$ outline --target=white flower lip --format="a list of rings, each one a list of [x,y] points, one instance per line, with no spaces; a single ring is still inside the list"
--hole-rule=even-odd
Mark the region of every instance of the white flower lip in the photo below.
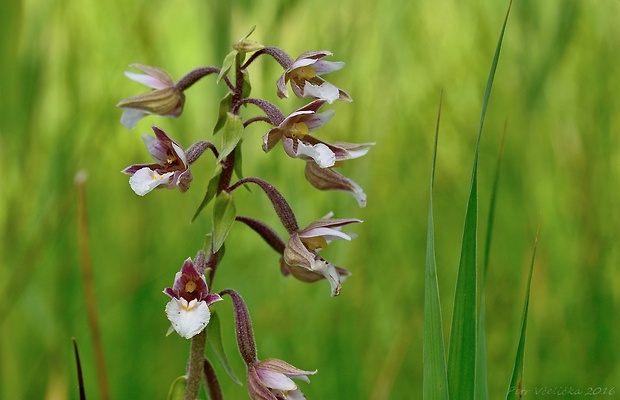
[[[205,300],[199,302],[195,299],[188,303],[186,299],[182,298],[172,298],[167,304],[165,310],[167,316],[176,332],[184,338],[189,339],[201,332],[207,325],[210,319],[210,311]]]
[[[340,95],[339,89],[334,85],[328,82],[324,82],[320,85],[315,85],[311,83],[306,81],[304,88],[304,96],[316,98],[326,100],[329,104],[333,104],[337,100],[339,99]]]
[[[160,185],[168,183],[170,177],[175,173],[169,172],[162,175],[154,171],[147,167],[144,167],[131,176],[129,180],[129,183],[133,191],[142,197]]]

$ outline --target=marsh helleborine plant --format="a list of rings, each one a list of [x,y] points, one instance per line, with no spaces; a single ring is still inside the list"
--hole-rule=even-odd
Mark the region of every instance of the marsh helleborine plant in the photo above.
[[[334,265],[319,254],[335,239],[350,241],[355,235],[341,231],[342,226],[363,222],[353,218],[336,219],[331,212],[301,229],[289,203],[273,185],[258,177],[241,177],[240,172],[242,139],[247,126],[256,122],[267,123],[262,148],[267,154],[281,142],[285,155],[302,160],[306,178],[311,185],[320,190],[332,190],[350,193],[361,207],[366,206],[366,195],[359,185],[335,170],[348,160],[363,156],[374,143],[327,142],[319,134],[334,115],[335,110],[320,110],[326,105],[338,101],[352,102],[350,95],[321,76],[343,68],[345,63],[323,60],[333,54],[327,50],[305,52],[294,60],[280,48],[265,46],[248,38],[254,29],[234,44],[221,67],[210,66],[195,68],[175,83],[169,74],[162,69],[139,64],[130,65],[145,73],[126,72],[126,76],[153,89],[121,101],[116,106],[124,109],[120,123],[132,130],[141,118],[151,114],[167,117],[181,117],[185,102],[185,91],[204,77],[214,74],[217,82],[227,85],[228,91],[219,104],[219,118],[215,122],[214,135],[222,130],[220,146],[201,138],[185,149],[158,126],[152,126],[155,137],[145,133],[141,137],[154,163],[133,164],[121,172],[130,175],[130,188],[141,197],[156,189],[179,189],[180,193],[189,190],[193,177],[190,167],[208,148],[216,160],[216,168],[209,178],[208,189],[195,214],[194,219],[213,200],[212,225],[209,248],[199,250],[194,260],[187,258],[175,275],[172,287],[163,290],[170,299],[164,310],[171,324],[171,330],[192,341],[187,373],[182,379],[186,385],[185,399],[197,398],[203,380],[211,398],[221,398],[221,390],[214,370],[204,354],[207,327],[212,316],[211,306],[228,294],[233,303],[238,348],[247,368],[248,393],[251,399],[305,399],[304,395],[292,378],[308,382],[308,376],[318,372],[299,369],[279,359],[258,360],[254,335],[247,305],[233,288],[211,293],[217,271],[223,259],[223,245],[234,221],[241,222],[259,234],[280,256],[280,270],[285,277],[290,275],[303,282],[328,281],[332,297],[341,294],[342,282],[351,274],[347,269]],[[284,69],[274,89],[280,99],[288,98],[287,83],[298,98],[309,99],[309,103],[285,115],[278,106],[263,99],[250,97],[249,67],[261,56],[271,57]],[[284,240],[274,228],[259,219],[237,214],[232,192],[241,185],[257,185],[270,200],[287,234]],[[245,118],[241,114],[241,105],[251,105],[258,107],[261,115]]]

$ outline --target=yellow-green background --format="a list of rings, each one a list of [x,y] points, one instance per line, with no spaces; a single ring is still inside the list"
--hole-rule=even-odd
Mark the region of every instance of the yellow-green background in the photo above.
[[[377,143],[366,157],[349,162],[344,171],[366,189],[369,206],[360,210],[351,196],[341,193],[316,192],[303,178],[303,162],[287,158],[280,147],[265,156],[259,148],[267,124],[252,124],[244,140],[244,171],[271,181],[289,199],[302,226],[332,210],[340,217],[360,217],[365,223],[349,228],[360,236],[350,243],[333,243],[324,256],[354,272],[339,298],[330,298],[328,283],[305,284],[279,275],[277,255],[244,225],[234,225],[213,290],[234,287],[246,300],[253,319],[260,359],[277,356],[301,368],[320,370],[303,389],[309,399],[420,399],[422,374],[423,283],[431,154],[439,93],[445,89],[438,155],[435,200],[437,261],[445,328],[449,321],[474,144],[486,78],[507,4],[502,1],[241,1],[234,3],[195,0],[109,1],[4,1],[0,15],[0,158],[2,162],[0,200],[0,399],[78,398],[71,338],[78,338],[88,397],[99,398],[79,261],[74,176],[80,168],[88,171],[88,206],[97,302],[111,391],[114,399],[164,399],[171,381],[184,372],[189,343],[175,334],[164,337],[168,324],[163,311],[167,298],[163,293],[186,257],[195,255],[211,225],[207,212],[191,225],[188,221],[202,198],[214,164],[208,155],[194,164],[192,189],[188,193],[160,190],[141,198],[133,194],[120,170],[132,163],[149,162],[139,135],[156,123],[185,146],[209,138],[223,89],[210,77],[188,90],[184,115],[178,121],[150,116],[129,132],[120,125],[116,101],[146,90],[122,75],[132,62],[161,66],[177,79],[194,67],[219,64],[233,42],[255,24],[254,40],[283,48],[294,57],[307,50],[330,49],[347,67],[326,77],[352,95],[354,103],[335,103],[336,117],[316,135],[324,139]],[[524,293],[524,279],[540,214],[541,230],[532,288],[525,360],[526,398],[537,398],[535,390],[560,386],[582,389],[620,386],[618,323],[620,300],[619,247],[620,111],[620,2],[613,0],[518,0],[513,4],[482,138],[480,160],[480,234],[485,234],[491,182],[504,124],[508,127],[487,288],[490,398],[503,397],[511,373]],[[255,95],[267,98],[288,112],[304,103],[298,100],[282,101],[275,96],[275,81],[282,71],[274,61],[262,56],[250,69]],[[283,232],[264,194],[235,191],[238,212],[265,220]],[[245,374],[234,344],[232,312],[229,300],[218,304],[229,356],[240,378]],[[228,399],[245,398],[246,389],[232,384],[218,369]]]

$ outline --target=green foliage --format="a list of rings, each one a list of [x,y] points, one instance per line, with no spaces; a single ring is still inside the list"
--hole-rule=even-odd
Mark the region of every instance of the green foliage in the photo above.
[[[185,390],[187,383],[187,377],[184,375],[178,377],[174,380],[170,386],[168,393],[167,400],[183,400],[185,396]]]
[[[303,163],[286,158],[280,146],[264,155],[260,142],[269,125],[254,123],[243,138],[244,169],[272,182],[288,197],[301,199],[293,206],[301,226],[329,212],[363,219],[350,246],[328,247],[324,256],[353,271],[337,300],[329,297],[322,282],[310,285],[280,276],[278,256],[247,228],[233,224],[214,291],[234,284],[250,305],[260,356],[281,358],[300,368],[320,370],[310,385],[300,384],[308,398],[408,399],[422,397],[423,374],[424,250],[427,242],[428,180],[438,93],[444,88],[444,109],[433,199],[434,242],[440,295],[452,300],[459,254],[453,243],[460,238],[477,122],[489,59],[496,43],[499,16],[506,10],[504,2],[450,1],[300,1],[230,2],[147,1],[69,2],[35,0],[6,2],[0,17],[1,156],[4,165],[0,204],[0,399],[21,399],[49,397],[78,398],[70,338],[79,340],[87,398],[97,398],[96,378],[78,257],[73,178],[78,169],[88,170],[88,208],[97,299],[112,398],[150,399],[164,397],[172,380],[184,372],[188,342],[173,335],[166,338],[165,296],[161,292],[187,257],[193,256],[211,227],[210,217],[186,223],[203,199],[216,162],[207,152],[192,167],[194,181],[186,194],[159,189],[139,199],[118,171],[133,163],[151,162],[139,136],[154,124],[175,133],[184,149],[198,140],[211,140],[219,102],[228,87],[207,78],[188,90],[184,114],[180,119],[146,118],[131,132],[120,126],[117,101],[145,90],[121,74],[134,61],[162,67],[177,79],[196,66],[220,65],[231,46],[250,25],[258,25],[252,37],[264,44],[280,46],[294,57],[308,49],[329,49],[346,67],[325,77],[352,95],[354,103],[331,105],[338,115],[321,132],[321,138],[378,143],[361,162],[354,160],[341,171],[365,188],[369,206],[353,212],[354,200],[346,194],[317,192],[304,180]],[[500,136],[507,119],[510,133],[504,156],[486,288],[489,398],[504,396],[515,356],[506,352],[517,344],[526,268],[531,257],[531,235],[539,212],[544,216],[527,328],[526,389],[567,385],[581,388],[613,386],[620,382],[618,335],[620,241],[619,185],[620,72],[617,45],[620,28],[617,2],[553,1],[524,0],[514,3],[479,152],[479,214],[486,215]],[[253,91],[290,112],[301,103],[278,100],[274,83],[282,71],[276,62],[260,57],[250,69]],[[268,199],[256,192],[234,191],[238,213],[263,219],[280,228]],[[244,371],[235,348],[231,304],[218,302],[223,342],[234,370]],[[226,398],[247,398],[247,389],[220,378]],[[444,304],[443,328],[449,327],[450,303]],[[483,236],[488,224],[481,219],[478,230]],[[256,112],[249,106],[240,111],[245,116]],[[226,377],[222,368],[215,364],[219,378]]]
[[[217,119],[213,129],[213,135],[217,134],[225,125],[228,120],[228,111],[230,110],[232,101],[232,94],[229,90],[224,97],[220,100]]]
[[[214,174],[209,181],[209,183],[203,199],[197,209],[192,218],[192,223],[201,212],[210,202],[214,197],[217,192],[218,185],[221,172],[221,167],[218,163]]]
[[[236,209],[233,197],[230,193],[223,191],[218,194],[215,200],[213,208],[212,222],[213,226],[212,251],[214,253],[218,252],[223,245],[225,240],[229,233],[236,216]]]
[[[423,399],[448,399],[448,386],[441,312],[436,263],[435,258],[433,210],[433,191],[439,131],[439,121],[441,113],[441,100],[435,136],[435,141],[431,171],[429,205],[425,274],[424,324],[423,363],[424,367],[423,386]]]
[[[235,148],[241,139],[243,132],[243,125],[241,120],[239,116],[234,115],[230,113],[227,113],[226,121],[223,127],[222,142],[220,153],[218,158],[218,162],[220,162],[232,152],[233,152]]]
[[[478,342],[477,329],[478,312],[477,305],[477,274],[478,200],[478,170],[479,150],[486,113],[495,76],[509,13],[510,7],[500,32],[495,52],[493,57],[482,104],[482,108],[477,137],[464,225],[459,266],[454,301],[452,323],[450,334],[448,361],[448,374],[449,392],[467,398],[474,398],[476,382],[476,359]]]
[[[484,259],[479,283],[478,333],[476,363],[476,400],[486,400],[488,397],[488,376],[486,326],[486,279],[488,268],[491,247],[493,228],[495,218],[496,202],[499,183],[501,161],[503,157],[504,145],[506,134],[506,126],[503,133],[495,172],[491,192],[487,222],[487,230],[485,238],[484,251]]]
[[[531,285],[535,258],[538,241],[538,228],[536,235],[526,286],[525,297],[521,321],[521,326],[519,332],[519,337],[516,355],[512,374],[507,392],[506,399],[509,400],[514,400],[521,399],[524,393],[523,389],[524,361],[524,356],[527,322]]]
[[[236,375],[232,366],[228,358],[223,344],[223,340],[221,332],[221,323],[218,312],[214,310],[211,315],[211,319],[207,327],[207,341],[210,350],[211,350],[222,367],[231,380],[241,386],[241,382]]]

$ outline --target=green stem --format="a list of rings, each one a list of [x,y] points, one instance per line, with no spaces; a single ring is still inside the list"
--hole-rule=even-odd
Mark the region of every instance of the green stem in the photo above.
[[[203,331],[193,337],[191,341],[190,354],[188,366],[187,383],[185,394],[185,400],[197,400],[203,375],[203,366],[207,335],[206,328]]]

